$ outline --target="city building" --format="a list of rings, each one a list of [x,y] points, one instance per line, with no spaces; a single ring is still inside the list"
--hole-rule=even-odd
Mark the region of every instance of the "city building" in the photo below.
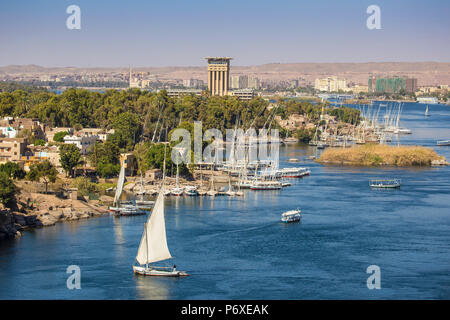
[[[168,89],[166,90],[169,97],[177,97],[185,95],[191,95],[191,94],[199,96],[202,94],[202,90],[200,89]]]
[[[345,91],[347,88],[346,80],[344,79],[338,79],[337,77],[333,76],[334,77],[329,77],[321,79],[316,79],[315,82],[315,89],[319,91],[332,92]]]
[[[195,79],[186,79],[184,80],[183,81],[183,86],[187,88],[199,88],[203,86],[204,84],[203,80]]]
[[[254,98],[255,96],[255,91],[252,89],[239,89],[237,90],[233,90],[229,92],[229,95],[234,96],[241,100],[250,100]]]
[[[207,69],[208,71],[208,89],[211,95],[214,96],[216,95],[221,96],[227,95],[230,88],[230,60],[233,58],[227,57],[207,57],[208,65]]]
[[[249,77],[246,75],[236,75],[231,77],[231,88],[234,89],[244,89],[249,88]]]
[[[247,88],[254,89],[258,90],[260,86],[259,79],[255,77],[248,77],[248,83]]]
[[[417,89],[417,79],[415,78],[393,77],[375,78],[372,74],[369,78],[368,85],[369,92],[374,93],[374,92],[379,93],[391,93],[396,94],[403,90],[404,91],[410,93],[414,93]]]

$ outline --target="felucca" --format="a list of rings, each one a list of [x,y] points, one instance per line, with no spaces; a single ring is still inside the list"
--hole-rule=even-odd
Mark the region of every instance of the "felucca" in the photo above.
[[[155,266],[154,263],[166,260],[172,258],[167,244],[164,211],[164,176],[163,178],[163,182],[151,214],[144,226],[144,231],[141,239],[136,258],[138,265],[133,265],[133,269],[134,273],[146,276],[163,276],[170,277],[189,276],[186,272],[176,270],[176,266],[170,267]],[[165,160],[164,162],[164,170],[165,168]]]

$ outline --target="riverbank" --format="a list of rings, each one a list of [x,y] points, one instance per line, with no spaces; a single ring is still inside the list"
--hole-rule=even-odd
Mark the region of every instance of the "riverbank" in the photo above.
[[[367,144],[362,146],[357,146],[349,148],[330,148],[325,150],[316,162],[323,164],[357,165],[362,166],[379,166],[383,165],[400,166],[420,166],[443,165],[449,165],[444,156],[438,155],[433,149],[420,146],[396,146],[373,144]]]
[[[52,226],[59,222],[92,218],[108,214],[107,205],[111,198],[103,195],[99,200],[87,200],[83,198],[75,199],[67,199],[61,198],[53,194],[45,194],[29,192],[21,192],[17,197],[17,201],[15,205],[10,208],[0,206],[0,241],[10,238],[19,238],[23,231],[35,228],[39,228],[48,226]]]

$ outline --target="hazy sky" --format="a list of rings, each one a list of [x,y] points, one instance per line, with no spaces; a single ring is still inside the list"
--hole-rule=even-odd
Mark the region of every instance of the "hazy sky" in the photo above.
[[[0,65],[19,64],[36,64],[46,66],[112,67],[119,66],[200,66],[205,64],[203,56],[230,56],[234,58],[233,65],[254,65],[276,62],[366,62],[393,61],[450,61],[450,0],[295,0],[170,0],[117,0],[1,0],[0,5]],[[66,26],[66,7],[76,3],[81,9],[81,30],[69,30]],[[377,4],[381,9],[381,30],[370,30],[366,28],[367,6]]]

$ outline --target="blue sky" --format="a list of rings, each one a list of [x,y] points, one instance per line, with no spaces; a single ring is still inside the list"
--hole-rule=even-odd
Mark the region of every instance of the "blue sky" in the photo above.
[[[109,1],[103,0],[16,0],[0,2],[0,65],[19,64],[36,64],[46,66],[110,67],[123,66],[204,66],[203,56],[224,55],[234,57],[233,65],[255,65],[277,62],[368,62],[391,61],[450,61],[450,43],[449,39],[450,21],[450,1],[446,0],[338,0],[293,1],[289,0],[189,0],[160,1],[148,0]],[[76,3],[81,9],[81,30],[67,30],[66,25],[66,7]],[[367,6],[377,4],[381,9],[381,30],[367,30]]]

